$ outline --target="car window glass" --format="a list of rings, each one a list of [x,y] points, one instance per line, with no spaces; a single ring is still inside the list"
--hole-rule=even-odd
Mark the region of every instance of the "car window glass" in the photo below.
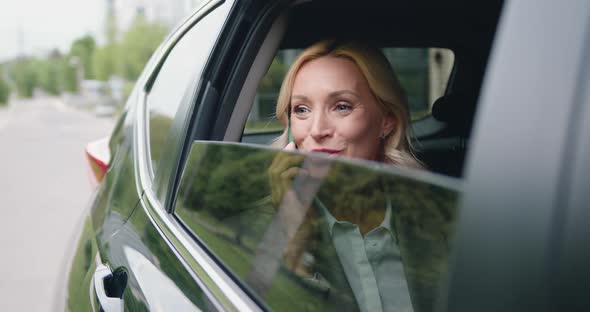
[[[432,105],[445,92],[454,63],[454,55],[451,50],[439,48],[383,48],[382,50],[392,66],[406,91],[408,96],[408,102],[413,120],[417,120],[430,114]],[[298,49],[286,49],[278,52],[266,74],[259,85],[254,103],[245,127],[246,142],[265,144],[283,127],[275,117],[276,102],[282,81],[290,66],[302,50]]]
[[[147,105],[149,112],[149,145],[153,171],[156,172],[165,145],[175,116],[186,94],[193,91],[194,83],[201,74],[221,28],[230,5],[225,4],[209,13],[199,21],[175,44],[158,73],[157,77],[147,97]]]
[[[319,155],[294,153],[243,144],[214,142],[194,142],[183,174],[175,207],[175,214],[186,226],[231,272],[248,291],[275,311],[378,311],[433,311],[445,280],[457,211],[458,187],[455,180],[420,172],[421,179],[411,173],[373,162],[331,159]],[[291,179],[282,180],[285,165],[297,168]]]

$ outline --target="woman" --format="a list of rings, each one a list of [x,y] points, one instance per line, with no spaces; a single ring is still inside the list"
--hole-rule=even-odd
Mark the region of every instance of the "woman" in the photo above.
[[[384,162],[385,163],[420,168],[422,164],[413,156],[409,130],[410,116],[405,93],[387,59],[379,50],[358,42],[340,42],[330,40],[317,43],[304,50],[291,67],[282,84],[277,103],[276,116],[285,126],[286,130],[274,144],[289,150],[298,149],[306,151],[326,152],[343,156]],[[294,140],[293,144],[288,144],[289,123]]]
[[[310,152],[327,153],[334,157],[348,157],[416,168],[422,167],[412,152],[409,130],[410,117],[405,93],[386,58],[379,50],[358,42],[341,42],[330,40],[317,43],[304,50],[291,66],[281,87],[276,110],[277,117],[285,126],[285,131],[273,144],[285,150],[300,150]],[[394,232],[391,203],[383,197],[367,199],[366,194],[354,191],[344,194],[349,199],[330,205],[330,198],[342,195],[342,188],[338,188],[326,198],[312,190],[306,195],[292,189],[293,179],[300,175],[307,184],[305,176],[320,178],[327,173],[312,160],[311,165],[301,169],[304,156],[299,154],[283,153],[276,157],[269,171],[273,203],[279,210],[279,215],[299,211],[301,222],[294,226],[292,218],[284,225],[289,242],[284,254],[284,264],[302,276],[325,276],[333,294],[340,294],[336,301],[340,302],[339,306],[345,307],[348,298],[362,311],[410,311],[411,304]],[[315,254],[315,263],[310,265],[303,260],[306,253]],[[372,200],[379,201],[381,205],[369,205]],[[378,250],[366,244],[380,244]],[[311,200],[315,209],[308,209]],[[310,251],[313,245],[323,246]],[[320,233],[330,233],[328,238]],[[302,205],[292,204],[300,200]]]

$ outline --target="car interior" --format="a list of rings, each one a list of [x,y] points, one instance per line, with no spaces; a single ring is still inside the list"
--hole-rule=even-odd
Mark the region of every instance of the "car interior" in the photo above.
[[[260,144],[267,144],[280,133],[280,129],[268,129],[261,131],[250,131],[245,124],[257,94],[256,90],[270,67],[274,57],[281,51],[299,51],[321,39],[336,38],[360,40],[381,48],[441,48],[451,51],[454,59],[444,92],[430,103],[429,111],[420,118],[413,118],[412,127],[417,157],[423,162],[430,171],[454,177],[462,177],[463,167],[476,110],[476,105],[502,4],[502,0],[481,2],[467,1],[424,1],[414,2],[402,1],[372,2],[359,8],[353,1],[298,1],[274,21],[260,48],[243,86],[225,136],[226,140]]]

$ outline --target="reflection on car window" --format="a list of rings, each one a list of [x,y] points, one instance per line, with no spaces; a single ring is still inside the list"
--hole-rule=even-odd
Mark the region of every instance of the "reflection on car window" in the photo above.
[[[231,270],[244,286],[271,308],[278,311],[432,311],[437,301],[437,295],[448,267],[448,259],[455,220],[458,191],[454,184],[436,183],[407,177],[384,165],[365,162],[329,159],[322,156],[287,152],[238,144],[211,142],[195,142],[182,178],[175,209],[176,214],[198,238]],[[292,179],[276,181],[275,169],[279,163],[293,164],[297,169]]]
[[[162,155],[162,151],[167,140],[175,115],[179,108],[183,98],[187,92],[192,92],[192,88],[188,88],[201,74],[219,32],[223,24],[225,15],[230,6],[226,4],[219,7],[207,15],[188,31],[173,48],[163,64],[147,97],[147,103],[149,111],[149,136],[150,154],[152,162],[152,167],[155,173]]]
[[[419,119],[430,114],[431,108],[434,101],[444,94],[446,89],[454,62],[454,55],[451,50],[438,48],[383,48],[382,50],[394,69],[408,96],[408,102],[413,120]],[[256,97],[245,128],[243,142],[262,144],[267,144],[281,132],[282,126],[274,116],[277,97],[284,77],[289,68],[301,50],[293,49],[286,49],[278,52],[265,76],[259,84]]]

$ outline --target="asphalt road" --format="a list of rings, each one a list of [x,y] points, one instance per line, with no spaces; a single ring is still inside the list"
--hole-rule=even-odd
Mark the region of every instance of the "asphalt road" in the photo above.
[[[33,311],[64,310],[61,298],[65,293],[66,264],[71,260],[76,233],[80,226],[93,190],[89,177],[89,171],[83,148],[88,142],[109,135],[114,123],[111,118],[98,118],[89,112],[68,107],[56,98],[40,98],[33,100],[13,102],[8,108],[0,108],[0,311]]]

